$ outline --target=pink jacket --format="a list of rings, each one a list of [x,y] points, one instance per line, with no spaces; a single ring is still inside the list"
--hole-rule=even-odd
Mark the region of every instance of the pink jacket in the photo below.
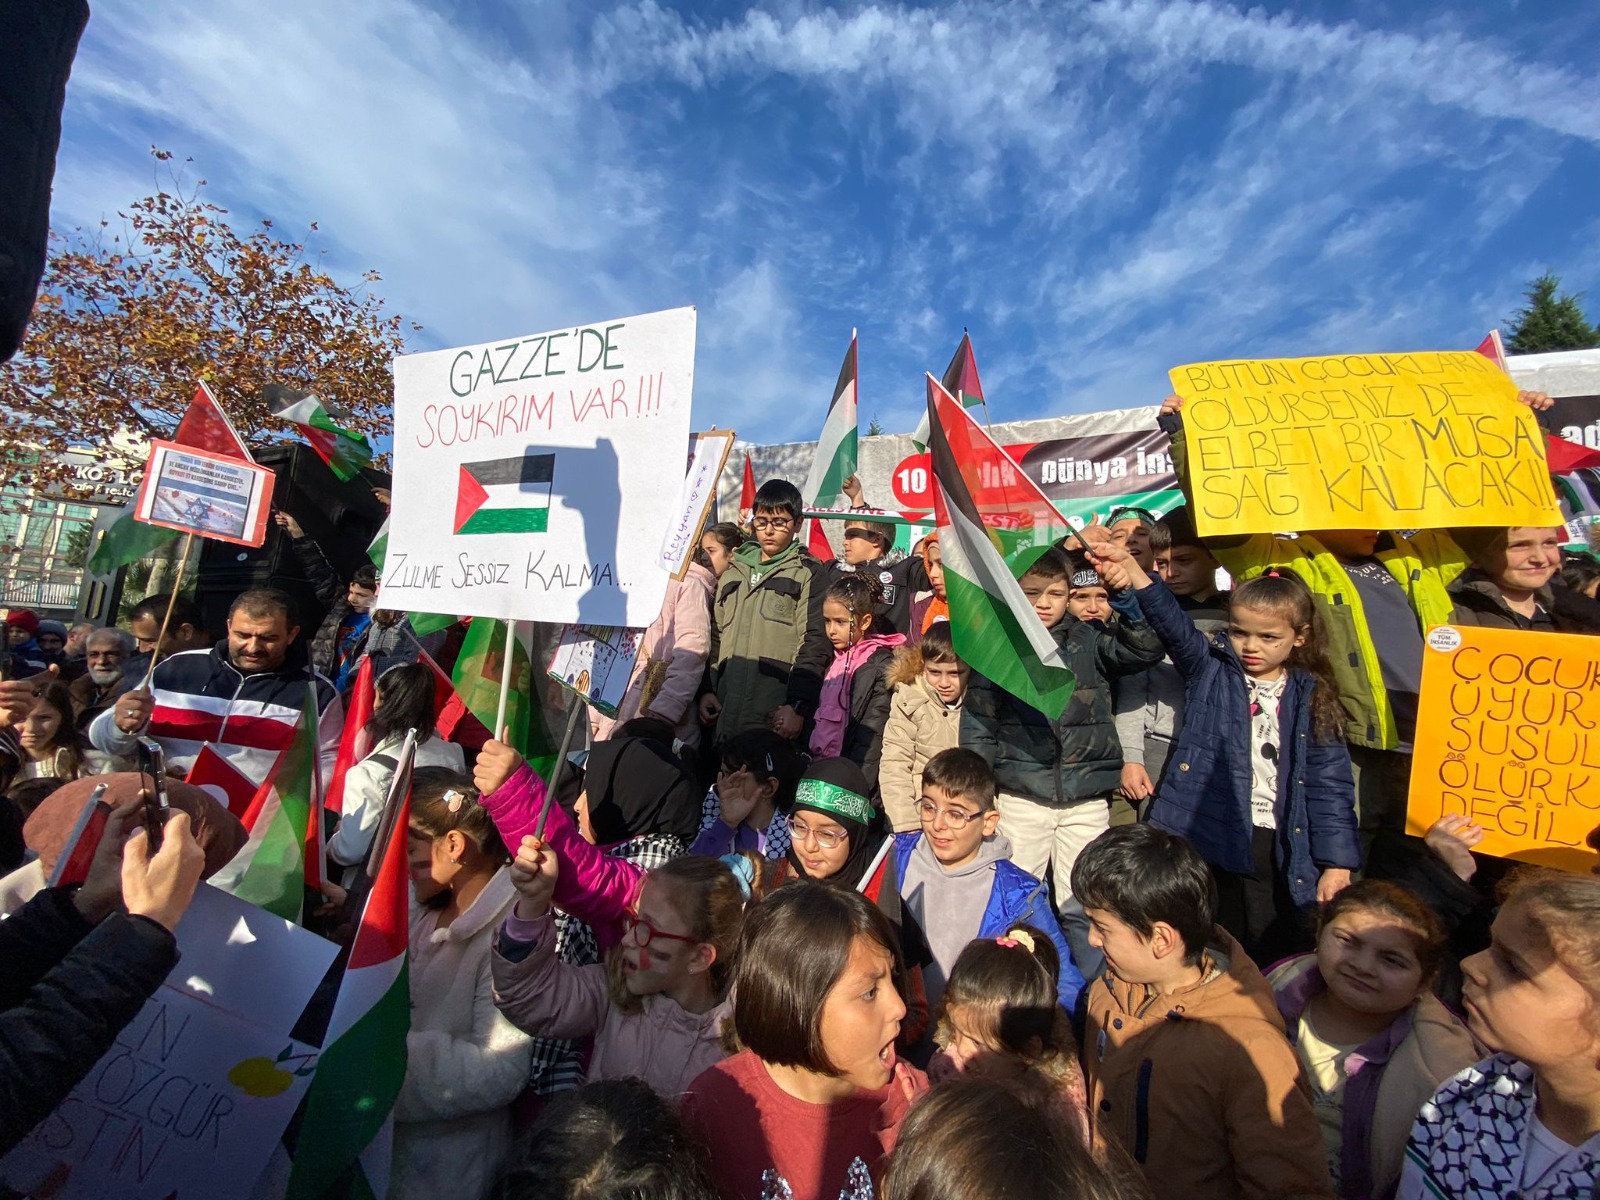
[[[544,835],[545,843],[556,853],[560,866],[553,904],[591,926],[601,952],[621,941],[626,910],[637,898],[644,872],[632,862],[607,856],[584,839],[560,805],[552,801]],[[482,798],[483,807],[489,812],[506,846],[515,854],[523,836],[534,834],[547,792],[545,782],[524,762],[498,790]]]
[[[652,661],[666,663],[666,675],[649,707],[649,713],[674,726],[676,736],[687,745],[697,746],[701,732],[693,704],[711,649],[710,619],[715,576],[699,563],[692,562],[683,580],[669,580],[660,615],[644,632],[627,688],[614,720],[591,709],[591,727],[596,741],[608,738],[614,726],[639,715],[647,668]]]
[[[690,1013],[666,996],[644,996],[642,1012],[624,1013],[611,1004],[607,989],[607,967],[603,965],[575,967],[560,962],[554,954],[554,921],[548,913],[537,921],[537,941],[524,959],[515,962],[503,955],[497,941],[491,964],[497,1006],[508,1019],[531,1035],[561,1038],[594,1037],[594,1048],[585,1081],[638,1076],[666,1098],[677,1099],[700,1073],[724,1059],[721,1026],[731,1013],[730,1000],[703,1014]]]

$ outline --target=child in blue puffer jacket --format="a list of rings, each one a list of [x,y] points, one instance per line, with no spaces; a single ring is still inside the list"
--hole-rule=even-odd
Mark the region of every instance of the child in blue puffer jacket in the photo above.
[[[1162,582],[1150,578],[1122,547],[1104,543],[1093,548],[1109,586],[1132,586],[1147,622],[1159,635],[1187,682],[1185,719],[1148,820],[1190,840],[1215,871],[1219,894],[1217,921],[1262,965],[1311,947],[1309,909],[1345,888],[1360,863],[1351,765],[1342,734],[1346,719],[1328,662],[1325,639],[1308,588],[1295,575],[1270,573],[1241,584],[1232,594],[1227,634],[1202,635]]]

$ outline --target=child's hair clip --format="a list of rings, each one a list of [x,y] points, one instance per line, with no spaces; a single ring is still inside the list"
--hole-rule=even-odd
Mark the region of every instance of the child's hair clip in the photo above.
[[[1026,949],[1030,954],[1035,952],[1035,942],[1033,937],[1028,931],[1021,929],[1015,929],[996,939],[997,943],[1003,946],[1014,948],[1019,947]]]
[[[447,789],[442,796],[448,811],[452,814],[458,813],[469,798],[467,794],[454,789]]]
[[[743,898],[747,901],[751,898],[754,880],[754,867],[748,858],[739,854],[728,854],[720,857],[720,861],[729,868],[739,885]]]

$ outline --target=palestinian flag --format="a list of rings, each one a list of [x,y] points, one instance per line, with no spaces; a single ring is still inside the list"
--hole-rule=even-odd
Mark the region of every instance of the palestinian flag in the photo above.
[[[542,533],[548,528],[555,454],[546,453],[460,464],[453,531],[458,534]]]
[[[747,521],[753,512],[755,496],[757,491],[757,486],[755,481],[751,457],[747,452],[745,457],[743,470],[739,511],[741,521]]]
[[[285,1200],[329,1200],[333,1197],[379,1200],[388,1193],[393,1128],[392,1111],[406,1072],[410,1003],[407,964],[408,924],[408,884],[406,854],[409,794],[399,800],[371,889],[368,893],[331,1015],[316,1072],[301,1109]]]
[[[858,440],[857,419],[858,363],[855,331],[842,365],[817,447],[812,466],[803,490],[803,500],[808,507],[835,508],[848,504],[843,489],[844,481],[856,473]]]
[[[957,653],[965,663],[1023,702],[1053,720],[1060,716],[1073,692],[1075,680],[1050,632],[1041,624],[1002,551],[1006,542],[1017,542],[1017,529],[1034,524],[1034,513],[980,513],[971,480],[982,477],[989,447],[1004,456],[955,399],[929,375],[927,379],[930,463],[952,635]],[[989,528],[996,523],[1010,525],[1002,534]],[[1038,557],[1030,536],[1028,550]]]
[[[390,519],[387,515],[382,525],[367,549],[367,556],[381,575],[386,558],[388,540],[390,532]]]
[[[305,703],[289,743],[284,747],[241,820],[249,833],[246,843],[228,864],[209,881],[216,886],[294,923],[300,920],[306,875],[308,840],[315,832],[320,853],[320,825],[312,823],[318,745],[318,711],[314,686],[308,683]]]
[[[346,418],[329,410],[314,393],[296,390],[277,384],[268,384],[263,390],[263,397],[273,415],[298,426],[302,435],[341,481],[350,481],[373,460],[374,450],[366,435],[345,429],[337,422]]]
[[[171,440],[185,446],[253,463],[253,458],[207,385],[201,381]]]
[[[536,669],[532,659],[531,622],[517,622],[507,659],[507,622],[481,617],[471,620],[452,675],[453,685],[465,708],[499,740],[502,732],[495,727],[502,681],[507,670],[511,671],[505,724],[511,729],[509,744],[516,748],[542,778],[549,778],[556,747],[545,724],[537,697],[545,677],[543,669]]]
[[[964,330],[963,337],[941,380],[944,390],[956,398],[966,408],[986,403],[978,373],[969,333]],[[929,425],[926,412],[913,436],[913,440],[919,451],[927,451]]]
[[[99,575],[110,575],[120,569],[151,555],[162,546],[175,541],[181,536],[178,531],[135,520],[130,509],[103,532],[87,564],[88,573]]]

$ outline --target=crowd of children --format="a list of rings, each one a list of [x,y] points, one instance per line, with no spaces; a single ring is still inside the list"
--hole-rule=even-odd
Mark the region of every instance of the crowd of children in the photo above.
[[[1390,534],[1351,530],[1202,542],[1185,505],[1162,515],[1124,509],[1040,555],[1018,581],[1077,680],[1067,708],[1053,720],[968,668],[956,652],[936,535],[897,555],[892,524],[849,519],[839,562],[819,563],[796,542],[803,515],[795,488],[773,480],[758,491],[745,544],[729,526],[707,535],[710,661],[698,703],[711,788],[694,805],[687,853],[648,870],[610,855],[557,805],[536,837],[543,782],[497,741],[478,760],[480,800],[514,853],[508,879],[518,894],[488,954],[501,1013],[529,1036],[586,1039],[588,1086],[548,1106],[497,1188],[497,1197],[611,1195],[713,1197],[734,1200],[999,1197],[1170,1198],[1591,1197],[1600,1166],[1600,880],[1545,872],[1512,876],[1499,898],[1472,849],[1482,833],[1461,817],[1410,840],[1403,822],[1425,626],[1446,619],[1538,629],[1575,629],[1593,600],[1568,592],[1543,531]],[[557,955],[555,910],[592,928],[606,964],[570,966]],[[1181,401],[1170,399],[1161,416],[1184,470]]]
[[[714,525],[649,630],[618,717],[595,720],[580,782],[556,795],[511,746],[490,737],[467,768],[458,746],[429,739],[414,779],[410,822],[412,1035],[395,1128],[394,1195],[762,1200],[1068,1200],[1413,1200],[1564,1199],[1600,1195],[1600,878],[1508,867],[1472,853],[1483,832],[1458,816],[1413,839],[1403,826],[1426,628],[1440,621],[1600,633],[1599,563],[1563,560],[1552,530],[1329,530],[1202,541],[1185,505],[1159,515],[1127,508],[1043,551],[1017,583],[1076,680],[1063,712],[1049,717],[966,665],[957,651],[937,534],[896,552],[894,526],[867,514],[846,521],[841,559],[821,563],[801,545],[802,497],[790,482],[768,480],[744,526]],[[433,679],[417,666],[395,668],[378,683],[372,755],[351,773],[330,860],[353,866],[367,855],[404,729],[427,727]],[[19,731],[31,762],[61,753],[50,737],[71,707],[49,693]],[[1186,486],[1182,401],[1172,396],[1159,416]],[[337,626],[327,646],[334,666],[354,629]]]

